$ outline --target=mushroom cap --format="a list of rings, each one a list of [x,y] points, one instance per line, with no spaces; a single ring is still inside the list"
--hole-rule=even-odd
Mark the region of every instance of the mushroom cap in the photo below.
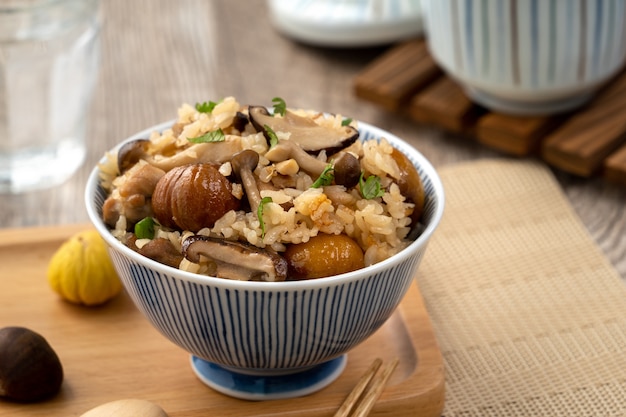
[[[288,110],[283,117],[274,117],[264,106],[250,106],[248,110],[250,120],[257,131],[262,131],[269,144],[270,138],[266,126],[276,132],[287,132],[291,134],[289,139],[297,143],[306,151],[312,153],[318,153],[324,150],[329,154],[334,153],[354,143],[359,136],[358,130],[351,126],[342,126],[339,128],[334,128],[320,125],[308,118],[302,117]]]
[[[252,171],[255,169],[259,161],[259,154],[251,149],[246,149],[234,155],[233,156],[230,162],[234,173],[239,176],[239,172],[243,169],[246,169]]]
[[[355,156],[348,152],[341,152],[335,161],[334,168],[334,177],[335,183],[350,188],[358,184],[361,173],[361,166],[358,159]]]
[[[326,166],[326,163],[309,154],[300,147],[297,143],[290,140],[282,139],[277,144],[269,149],[265,154],[265,158],[272,162],[281,162],[290,159],[295,159],[301,169],[311,174],[317,175],[321,174]]]

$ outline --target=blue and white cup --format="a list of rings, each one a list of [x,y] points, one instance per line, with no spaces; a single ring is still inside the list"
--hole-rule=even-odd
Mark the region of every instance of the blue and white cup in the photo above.
[[[625,0],[423,0],[422,4],[429,48],[432,56],[445,72],[460,83],[472,100],[494,111],[516,114],[549,114],[563,112],[577,108],[587,102],[599,88],[619,72],[624,62],[626,47],[625,19],[626,15]]]

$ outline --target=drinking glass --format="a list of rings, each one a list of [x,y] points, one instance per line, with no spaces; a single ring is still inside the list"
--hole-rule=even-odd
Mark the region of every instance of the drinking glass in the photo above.
[[[96,78],[99,61],[99,36],[101,21],[99,0],[0,0],[0,193],[18,193],[55,186],[70,178],[82,164],[86,153],[86,117]]]

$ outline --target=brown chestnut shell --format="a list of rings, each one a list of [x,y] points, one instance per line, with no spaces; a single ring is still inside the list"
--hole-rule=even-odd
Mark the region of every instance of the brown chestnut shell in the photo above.
[[[181,166],[169,171],[160,179],[155,188],[151,203],[154,214],[161,225],[174,229],[188,230],[196,232],[205,227],[212,227],[217,220],[230,210],[238,210],[241,201],[232,194],[232,186],[229,180],[220,173],[217,165],[200,163]]]
[[[22,402],[32,402],[41,401],[51,397],[59,391],[62,384],[64,373],[59,357],[44,337],[29,329],[22,327],[5,327],[0,330],[0,396],[12,400]]]

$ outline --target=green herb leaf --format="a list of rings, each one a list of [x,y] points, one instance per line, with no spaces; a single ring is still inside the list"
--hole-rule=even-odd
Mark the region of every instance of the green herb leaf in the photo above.
[[[270,148],[271,148],[278,144],[279,140],[276,134],[271,127],[270,127],[266,124],[265,123],[264,128],[270,141]]]
[[[138,239],[154,239],[154,227],[155,223],[153,217],[146,217],[135,224],[134,230],[135,234]]]
[[[221,142],[225,141],[225,136],[221,128],[207,133],[201,136],[193,138],[187,138],[190,142],[195,143],[204,143],[217,142]]]
[[[346,118],[342,120],[341,125],[342,126],[347,126],[351,124],[353,120],[352,118]]]
[[[372,199],[378,197],[382,197],[384,194],[384,189],[382,189],[379,177],[375,175],[371,175],[365,180],[362,172],[359,180],[359,184],[361,195],[366,199]]]
[[[196,103],[195,107],[198,112],[203,113],[212,113],[215,107],[218,103],[217,102],[209,101],[210,102]]]
[[[322,186],[326,186],[332,184],[334,177],[334,165],[332,159],[325,167],[321,174],[317,179],[311,186],[311,188],[318,188]]]
[[[279,97],[276,97],[272,99],[274,114],[279,114],[284,117],[286,110],[286,103],[283,99]]]
[[[268,203],[272,202],[273,201],[271,197],[265,197],[263,198],[262,198],[259,205],[257,209],[257,216],[259,220],[261,229],[262,231],[262,238],[264,238],[265,234],[265,226],[264,222],[263,217],[264,206]]]

